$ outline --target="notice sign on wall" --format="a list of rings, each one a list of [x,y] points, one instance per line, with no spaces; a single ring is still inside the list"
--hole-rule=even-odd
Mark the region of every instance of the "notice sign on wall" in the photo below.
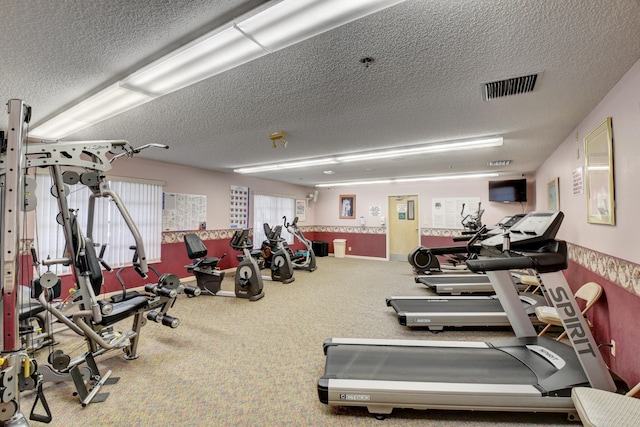
[[[573,194],[576,195],[583,194],[584,192],[583,181],[583,171],[582,167],[578,167],[572,171],[572,184]]]
[[[172,193],[163,193],[163,231],[194,230],[202,229],[206,228],[206,219],[207,197],[203,195],[199,195]]]
[[[469,215],[477,211],[481,199],[476,197],[474,198],[436,198],[432,199],[432,228],[463,229],[462,220],[466,215]]]

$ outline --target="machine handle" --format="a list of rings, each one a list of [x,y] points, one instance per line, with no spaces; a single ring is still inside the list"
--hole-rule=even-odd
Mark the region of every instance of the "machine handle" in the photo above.
[[[504,254],[505,257],[478,259],[465,261],[467,266],[471,271],[491,271],[517,269],[534,269],[539,273],[548,273],[563,270],[568,267],[568,259],[566,242],[562,241],[555,241],[556,245],[552,248],[546,248],[550,251],[541,253],[533,252],[508,252]]]

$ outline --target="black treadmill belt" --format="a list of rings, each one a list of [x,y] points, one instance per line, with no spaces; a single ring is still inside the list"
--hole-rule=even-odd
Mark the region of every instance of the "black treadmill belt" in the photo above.
[[[536,375],[518,360],[508,354],[493,348],[408,347],[400,346],[349,345],[328,346],[324,378],[364,380],[463,383],[512,384],[537,384]]]
[[[418,281],[428,286],[437,286],[448,285],[456,283],[473,284],[490,284],[490,281],[487,275],[471,274],[467,274],[464,278],[458,277],[449,277],[446,275],[437,275],[426,277],[420,277]]]
[[[444,300],[432,299],[391,299],[388,305],[392,307],[399,313],[483,313],[504,312],[502,305],[498,299],[448,299]]]

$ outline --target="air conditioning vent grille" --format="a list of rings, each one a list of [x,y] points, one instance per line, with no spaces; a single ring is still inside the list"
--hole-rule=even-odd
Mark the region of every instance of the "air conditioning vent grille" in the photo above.
[[[526,93],[534,90],[539,74],[532,74],[523,76],[501,80],[483,84],[483,93],[486,101],[502,97]]]

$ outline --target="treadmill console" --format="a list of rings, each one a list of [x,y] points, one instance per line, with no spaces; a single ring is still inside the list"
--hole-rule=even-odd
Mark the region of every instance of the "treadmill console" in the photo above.
[[[525,216],[525,214],[517,214],[512,216],[507,216],[501,219],[494,228],[490,230],[487,234],[488,236],[492,236],[503,233],[505,229],[509,229],[515,225],[522,220]]]
[[[561,225],[564,215],[561,211],[536,211],[528,214],[508,230],[511,245],[516,245],[554,239]],[[483,247],[501,247],[504,241],[504,232],[486,239],[481,242]]]
[[[517,214],[515,215],[506,217],[502,219],[499,223],[500,227],[510,228],[517,224],[519,222],[527,215],[524,214]]]

